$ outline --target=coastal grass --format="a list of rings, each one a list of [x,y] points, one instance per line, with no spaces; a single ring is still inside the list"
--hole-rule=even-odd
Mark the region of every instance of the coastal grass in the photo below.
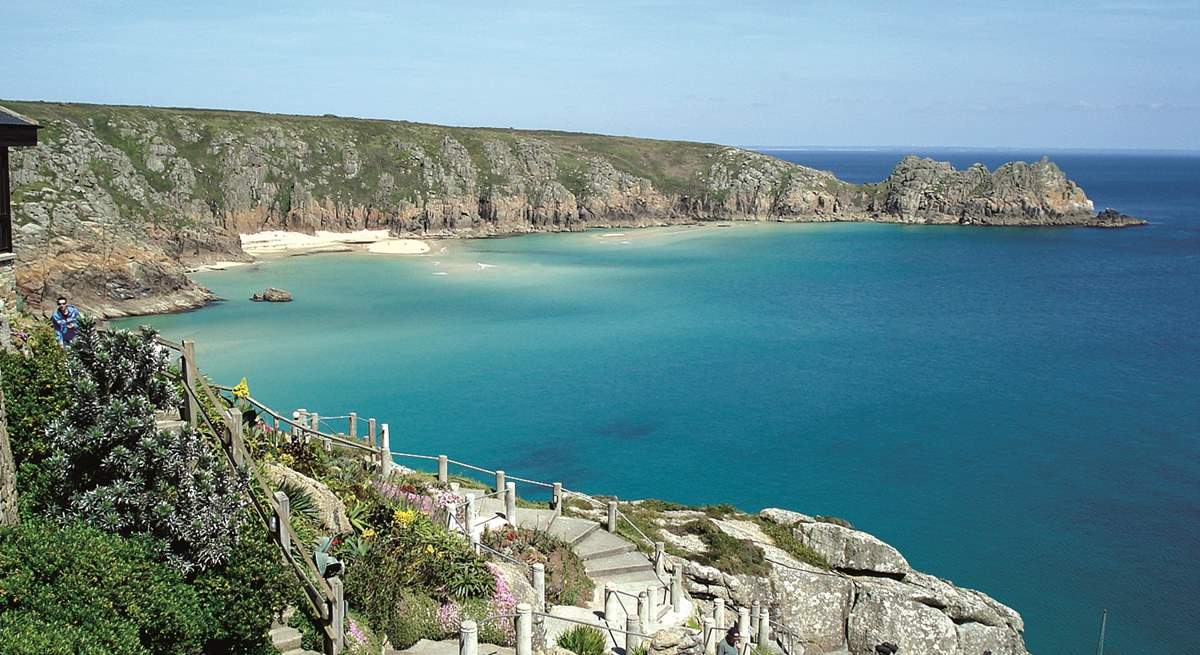
[[[791,528],[759,517],[756,521],[762,531],[771,538],[775,545],[800,561],[825,570],[831,569],[831,565],[823,555],[807,545],[800,542],[795,536]]]
[[[695,519],[680,527],[685,533],[698,536],[706,547],[706,551],[695,557],[700,563],[717,568],[723,572],[735,575],[743,574],[763,577],[769,573],[769,567],[761,548],[748,539],[739,539],[723,532],[709,519]]]

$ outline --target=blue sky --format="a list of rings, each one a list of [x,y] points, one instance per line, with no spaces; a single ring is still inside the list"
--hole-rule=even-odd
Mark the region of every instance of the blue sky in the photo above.
[[[0,98],[225,108],[402,119],[447,124],[559,129],[753,145],[887,145],[1200,149],[1200,0],[1152,2],[890,2],[682,1],[391,2],[89,2],[21,0],[3,7],[4,36],[0,38]]]

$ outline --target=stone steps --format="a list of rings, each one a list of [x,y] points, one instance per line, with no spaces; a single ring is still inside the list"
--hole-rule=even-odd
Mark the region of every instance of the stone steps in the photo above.
[[[653,575],[653,568],[642,553],[634,551],[628,551],[583,561],[585,570],[589,576],[600,582],[602,578],[621,574],[648,571]]]
[[[274,648],[281,653],[292,653],[300,650],[302,636],[298,629],[287,626],[277,626],[270,629],[268,634]]]
[[[590,532],[578,541],[572,542],[573,550],[585,561],[600,559],[637,550],[635,545],[616,535],[603,530],[596,529]],[[599,524],[593,524],[598,528]]]

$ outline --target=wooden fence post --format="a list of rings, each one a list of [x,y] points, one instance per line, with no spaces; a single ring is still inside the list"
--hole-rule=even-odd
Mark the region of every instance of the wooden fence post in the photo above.
[[[561,482],[555,482],[552,486],[552,498],[554,513],[556,517],[561,515],[563,502],[563,486]]]
[[[230,408],[225,413],[225,421],[229,436],[229,444],[232,457],[235,466],[240,468],[246,464],[246,457],[247,453],[244,445],[244,441],[242,415],[236,408]]]
[[[770,611],[768,605],[764,604],[760,610],[760,616],[758,622],[758,642],[760,650],[764,650],[769,643],[770,639]]]
[[[348,428],[349,434],[350,439],[357,439],[358,436],[357,431],[357,413],[352,411],[353,412],[349,412],[348,420],[349,424]]]
[[[334,636],[335,652],[341,653],[345,645],[345,613],[346,609],[342,579],[336,576],[327,580],[334,596],[330,601],[330,623]]]
[[[382,443],[380,447],[381,471],[382,476],[386,481],[390,476],[394,465],[392,456],[389,424],[383,423],[380,428],[381,430]]]
[[[443,484],[448,483],[448,457],[445,455],[438,455],[438,481]]]
[[[290,499],[283,491],[276,491],[274,495],[278,508],[275,519],[276,524],[275,527],[277,538],[281,546],[285,551],[290,552],[291,548],[290,529]]]
[[[617,530],[617,520],[618,505],[616,499],[608,501],[607,512],[607,523],[606,528],[608,532],[613,533]]]
[[[188,388],[185,392],[185,408],[186,414],[185,419],[193,429],[198,427],[200,420],[200,408],[197,401],[196,388],[199,375],[195,360],[195,341],[185,339],[182,343],[182,356],[184,385]]]
[[[503,493],[506,488],[506,480],[505,473],[502,469],[495,472],[495,492],[498,494]]]

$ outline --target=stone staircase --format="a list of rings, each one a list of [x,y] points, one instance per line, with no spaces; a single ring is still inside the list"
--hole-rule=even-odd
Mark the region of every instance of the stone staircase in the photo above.
[[[592,520],[555,515],[554,510],[518,508],[517,513],[517,527],[544,531],[566,542],[584,563],[585,571],[596,584],[598,594],[602,594],[605,584],[635,594],[653,585],[661,584],[649,559],[639,551],[635,545],[614,533],[610,533],[599,523]],[[499,529],[506,525],[504,502],[500,499],[486,498],[477,503],[478,522],[486,529]]]
[[[301,648],[302,636],[298,629],[283,625],[275,625],[269,631],[269,637],[275,649],[283,655],[321,655],[319,653]]]
[[[554,510],[518,508],[516,525],[522,528],[544,531],[568,543],[583,562],[586,572],[596,585],[592,600],[587,607],[555,606],[543,623],[546,643],[553,644],[558,635],[576,625],[567,619],[602,625],[608,621],[608,625],[624,628],[627,615],[636,613],[638,593],[667,582],[659,579],[649,558],[639,551],[635,545],[614,533],[610,533],[598,522],[587,519],[554,515]],[[665,602],[660,603],[647,633],[666,627],[681,625],[686,622],[692,611],[692,603],[685,599],[681,608],[674,608]],[[500,499],[486,498],[477,502],[477,524],[486,529],[502,529],[506,524],[504,501]],[[604,593],[605,587],[624,592],[616,608],[615,616],[604,617]],[[605,630],[610,650],[623,653],[625,638],[622,633]]]

